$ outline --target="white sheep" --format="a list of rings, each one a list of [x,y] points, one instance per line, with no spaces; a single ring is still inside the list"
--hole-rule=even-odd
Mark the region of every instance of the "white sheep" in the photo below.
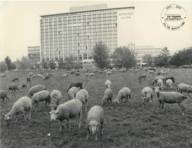
[[[31,98],[28,97],[28,96],[24,96],[20,98],[19,98],[13,105],[10,111],[6,114],[5,114],[4,118],[5,120],[9,120],[13,118],[13,117],[19,113],[23,113],[24,115],[24,119],[26,120],[30,120],[31,118],[32,102]]]
[[[45,85],[37,84],[39,85],[35,85],[30,88],[28,92],[28,96],[31,97],[33,96],[33,94],[42,90],[46,90],[46,89]]]
[[[32,99],[32,103],[33,103],[35,107],[41,102],[44,101],[46,105],[49,105],[51,100],[50,96],[50,92],[47,90],[42,90],[38,92],[33,95],[31,99]]]
[[[141,92],[144,103],[147,101],[148,103],[149,101],[152,102],[154,93],[152,88],[148,86],[147,86],[143,88]]]
[[[6,100],[4,99],[9,100],[8,93],[6,90],[0,90],[0,100],[1,98],[4,102]]]
[[[131,97],[131,91],[128,87],[124,87],[120,89],[117,96],[113,101],[114,103],[127,102]]]
[[[82,103],[83,104],[83,108],[84,116],[87,111],[87,107],[89,95],[87,90],[86,89],[82,89],[78,91],[76,95],[75,99],[79,99]]]
[[[164,108],[164,104],[166,103],[171,104],[177,103],[181,110],[183,115],[184,115],[184,109],[185,109],[183,105],[182,106],[182,102],[186,99],[188,98],[181,93],[172,91],[170,92],[160,91],[159,87],[155,87],[155,92],[157,96],[158,100],[160,104],[160,107],[163,108]]]
[[[71,87],[68,91],[69,100],[70,99],[74,99],[75,98],[77,93],[80,89],[79,87]]]
[[[101,136],[102,139],[103,132],[104,116],[104,111],[102,107],[98,105],[96,105],[92,107],[91,108],[88,113],[87,118],[87,138],[88,140],[90,135],[95,136],[95,140],[98,140],[98,134],[102,135]]]
[[[106,88],[111,88],[112,84],[113,83],[109,80],[106,80],[105,83]]]
[[[169,88],[173,88],[173,81],[171,79],[167,79],[165,82],[165,83],[168,89]]]
[[[57,90],[52,90],[50,94],[51,100],[50,107],[51,105],[51,110],[52,110],[56,109],[59,104],[59,102],[63,99],[63,95],[62,95],[61,91]]]
[[[184,92],[188,93],[192,93],[192,85],[184,83],[179,83],[177,86],[178,91],[182,93]]]
[[[158,79],[157,82],[157,86],[161,89],[165,88],[164,87],[164,84],[162,79]]]
[[[113,92],[111,88],[109,87],[108,89],[107,87],[104,93],[104,95],[102,99],[101,105],[103,105],[107,102],[112,102],[113,94]]]
[[[79,120],[78,119],[78,124],[79,128],[81,128],[82,116],[83,112],[82,110],[82,106],[83,106],[81,101],[77,99],[74,99],[70,100],[62,104],[58,105],[57,109],[56,110],[52,110],[50,113],[50,119],[51,121],[58,120],[60,121],[60,129],[61,133],[63,130],[63,126],[62,121],[65,120],[67,121],[67,125],[69,125],[69,120],[74,118],[78,118]]]

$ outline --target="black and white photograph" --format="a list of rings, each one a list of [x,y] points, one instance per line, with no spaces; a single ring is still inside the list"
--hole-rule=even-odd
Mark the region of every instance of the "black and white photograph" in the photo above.
[[[192,0],[0,0],[0,148],[192,148]]]

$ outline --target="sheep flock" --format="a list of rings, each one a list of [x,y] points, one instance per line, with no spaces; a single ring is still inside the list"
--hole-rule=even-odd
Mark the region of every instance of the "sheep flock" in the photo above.
[[[145,67],[143,68],[117,69],[116,68],[103,70],[61,70],[17,71],[7,72],[5,77],[0,77],[1,127],[1,147],[33,147],[68,147],[72,148],[75,147],[82,148],[91,147],[95,148],[106,147],[139,147],[145,148],[152,147],[181,147],[185,148],[192,147],[192,131],[192,69],[181,69],[151,68]]]

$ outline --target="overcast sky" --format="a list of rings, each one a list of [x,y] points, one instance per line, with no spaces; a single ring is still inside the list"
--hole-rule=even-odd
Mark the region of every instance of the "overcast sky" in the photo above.
[[[70,7],[75,6],[80,6],[96,4],[101,4],[105,3],[108,4],[108,7],[135,6],[135,41],[136,45],[143,46],[147,46],[162,47],[167,46],[172,53],[181,49],[192,46],[192,0],[172,1],[162,1],[158,0],[150,1],[146,1],[142,0],[138,1],[104,1],[106,0],[98,1],[93,0],[79,1],[39,1],[0,1],[0,60],[4,59],[5,56],[10,56],[13,60],[18,59],[22,57],[27,55],[27,46],[33,46],[40,45],[40,15],[59,13],[68,12]],[[181,6],[185,9],[187,17],[185,25],[179,29],[174,31],[170,31],[163,26],[160,20],[160,15],[164,7],[172,3],[177,4]]]

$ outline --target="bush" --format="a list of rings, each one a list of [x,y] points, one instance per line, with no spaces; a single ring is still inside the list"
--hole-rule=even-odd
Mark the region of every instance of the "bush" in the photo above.
[[[136,58],[133,51],[132,51],[126,47],[121,47],[117,48],[114,52],[112,56],[115,67],[122,68],[122,67],[127,68],[132,67],[136,65]]]
[[[166,47],[162,49],[160,55],[158,55],[158,56],[154,58],[154,62],[155,66],[160,66],[160,67],[164,66],[168,66],[169,64],[170,56],[169,51],[167,47]]]
[[[107,67],[109,63],[109,56],[107,47],[101,42],[100,42],[96,44],[93,50],[93,58],[96,64],[96,66],[102,69]]]
[[[171,65],[179,66],[184,65],[188,65],[192,64],[192,47],[190,47],[190,48],[182,50],[174,54],[171,59],[170,62]]]
[[[7,65],[8,70],[11,70],[16,69],[16,65],[11,61],[10,57],[7,56],[5,59],[5,62]]]
[[[8,69],[7,64],[4,62],[0,62],[0,72],[3,73]]]

